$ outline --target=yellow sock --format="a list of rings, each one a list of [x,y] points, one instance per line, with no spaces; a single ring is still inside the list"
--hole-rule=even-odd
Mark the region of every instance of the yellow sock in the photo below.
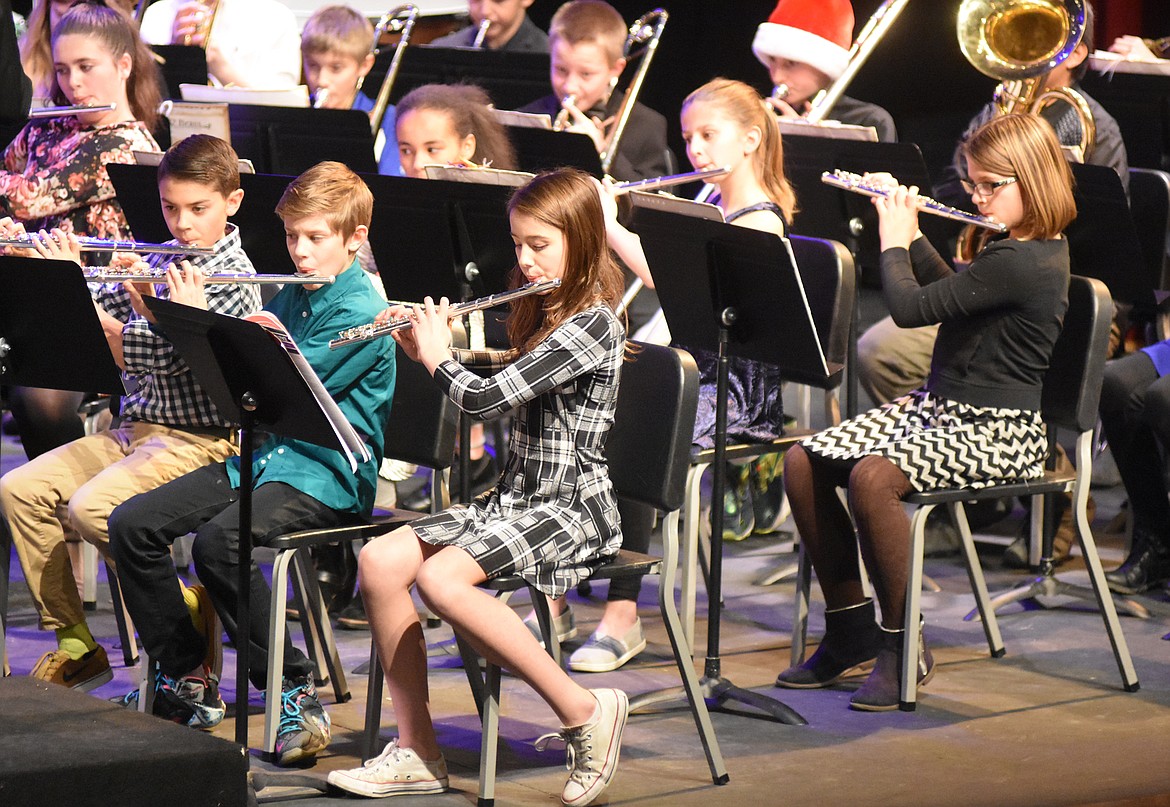
[[[180,580],[180,585],[183,596],[184,602],[188,609],[191,620],[198,630],[202,633],[202,626],[200,602],[198,597],[195,591],[185,585]]]
[[[98,645],[90,632],[86,623],[82,622],[67,628],[55,630],[59,649],[64,652],[73,660],[79,660],[87,653],[96,649]]]

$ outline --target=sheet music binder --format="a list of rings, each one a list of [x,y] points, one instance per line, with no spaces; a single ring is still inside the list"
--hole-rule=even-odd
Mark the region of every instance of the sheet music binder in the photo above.
[[[0,256],[0,340],[0,384],[123,395],[122,373],[111,353],[80,266],[72,262],[12,256]]]
[[[282,337],[271,324],[219,314],[157,298],[146,298],[146,304],[223,416],[236,423],[241,422],[240,399],[246,391],[257,397],[254,419],[272,432],[340,451],[346,455],[355,471],[359,462],[369,460],[369,451],[332,400],[307,362],[298,362],[299,350],[285,330]]]
[[[639,235],[673,339],[681,345],[715,352],[718,348],[721,310],[730,306],[738,311],[737,321],[730,326],[729,354],[775,365],[791,380],[816,379],[822,382],[842,369],[826,362],[789,241],[772,234],[711,220],[688,217],[649,208],[639,208],[630,226]]]
[[[1077,215],[1065,230],[1069,243],[1072,273],[1099,279],[1107,285],[1114,299],[1144,305],[1153,304],[1152,286],[1145,270],[1146,264],[1126,195],[1116,170],[1106,166],[1070,164],[1075,182],[1074,187]]]

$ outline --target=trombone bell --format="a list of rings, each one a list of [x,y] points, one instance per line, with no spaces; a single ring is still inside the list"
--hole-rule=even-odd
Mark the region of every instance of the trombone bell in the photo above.
[[[999,58],[1013,66],[1026,67],[1036,63],[1048,64],[1060,51],[1068,34],[1069,23],[1063,12],[1046,3],[1017,3],[994,14],[987,20],[985,36],[988,46]]]

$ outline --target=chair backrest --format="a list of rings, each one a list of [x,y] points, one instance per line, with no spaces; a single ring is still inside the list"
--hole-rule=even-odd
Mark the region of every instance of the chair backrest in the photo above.
[[[453,403],[434,381],[423,365],[411,359],[397,346],[396,363],[396,383],[392,407],[385,432],[384,451],[386,457],[435,469],[444,469],[452,463],[457,427],[457,410]]]
[[[683,505],[699,391],[698,369],[691,355],[681,349],[635,342],[638,352],[623,365],[614,424],[605,445],[610,477],[617,495],[670,512],[678,509]]]
[[[1131,168],[1129,172],[1131,211],[1143,254],[1146,260],[1149,280],[1153,288],[1166,289],[1170,284],[1170,257],[1167,253],[1167,240],[1170,235],[1170,173],[1153,169]]]
[[[790,240],[798,269],[825,357],[831,363],[845,365],[850,340],[856,291],[856,273],[852,256],[843,245],[835,241],[791,235]],[[842,376],[839,372],[827,383],[822,379],[785,376],[790,380],[823,388],[832,388],[840,385]]]
[[[1104,368],[1108,352],[1109,334],[1114,306],[1108,288],[1099,280],[1073,275],[1070,280],[1068,309],[1044,379],[1042,402],[1042,416],[1047,423],[1081,432],[1091,430],[1096,422]]]

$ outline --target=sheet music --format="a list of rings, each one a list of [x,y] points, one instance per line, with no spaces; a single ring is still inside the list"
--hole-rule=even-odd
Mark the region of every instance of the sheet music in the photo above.
[[[343,448],[352,470],[355,474],[360,463],[368,462],[372,457],[372,453],[353,428],[323,385],[319,378],[279,319],[269,312],[263,310],[243,318],[257,323],[275,338],[291,359],[293,364],[308,386]]]
[[[782,135],[794,135],[863,141],[868,142],[878,142],[878,136],[875,128],[871,126],[862,126],[842,123],[838,121],[828,120],[816,123],[812,123],[802,118],[793,118],[777,117]]]
[[[292,88],[272,89],[264,89],[233,87],[218,87],[190,84],[181,84],[180,89],[183,101],[206,103],[221,103],[304,108],[309,107],[309,95],[307,86],[301,85]]]

